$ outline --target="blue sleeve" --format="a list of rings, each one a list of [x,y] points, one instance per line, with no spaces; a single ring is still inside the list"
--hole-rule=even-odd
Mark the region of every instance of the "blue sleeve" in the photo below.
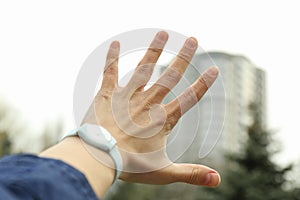
[[[69,165],[59,160],[38,157],[38,156],[26,154],[22,154],[20,155],[16,155],[4,157],[0,161],[0,199],[11,200],[34,200],[38,199],[49,200],[89,200],[99,200],[89,184],[86,178],[81,172]]]

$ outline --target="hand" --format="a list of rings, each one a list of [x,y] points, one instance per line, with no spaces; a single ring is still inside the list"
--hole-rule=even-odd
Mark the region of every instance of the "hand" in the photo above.
[[[145,87],[151,76],[155,65],[168,39],[168,34],[162,30],[156,35],[146,53],[138,65],[131,79],[125,87],[118,86],[118,60],[120,48],[119,42],[115,41],[111,44],[107,55],[106,66],[104,72],[102,85],[82,123],[93,123],[98,124],[106,128],[116,139],[123,158],[124,168],[120,178],[125,181],[155,184],[166,184],[176,182],[184,182],[197,185],[217,186],[221,180],[219,174],[214,170],[208,167],[202,165],[188,164],[176,164],[170,161],[166,153],[166,145],[168,136],[172,129],[176,124],[182,115],[194,106],[202,97],[218,76],[218,68],[214,67],[209,68],[192,86],[188,88],[178,97],[164,106],[161,102],[174,86],[179,82],[190,62],[197,48],[197,42],[195,38],[188,38],[177,56],[157,82],[145,91]]]

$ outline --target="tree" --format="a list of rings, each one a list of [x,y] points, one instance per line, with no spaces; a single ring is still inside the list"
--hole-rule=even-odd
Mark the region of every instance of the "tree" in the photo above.
[[[27,152],[33,153],[37,153],[41,150],[52,145],[58,141],[63,130],[63,120],[59,116],[55,122],[49,122],[44,125],[44,130],[41,131],[42,134],[28,134],[32,133],[30,128],[26,122],[19,116],[21,116],[17,109],[10,105],[1,98],[0,99],[0,157],[14,153]],[[31,140],[37,141],[32,143]]]
[[[239,200],[281,200],[300,199],[299,193],[299,189],[295,188],[287,188],[289,182],[286,177],[287,173],[291,171],[293,167],[290,165],[282,167],[272,161],[272,156],[279,151],[274,147],[274,143],[271,132],[266,130],[259,120],[259,111],[257,110],[255,105],[251,105],[250,108],[253,119],[253,123],[248,127],[247,132],[248,138],[242,151],[234,154],[230,154],[226,156],[228,169],[225,172],[223,184],[219,189],[205,189],[208,197],[198,199]]]
[[[6,127],[4,123],[3,122],[7,117],[8,112],[10,109],[10,107],[6,104],[8,103],[2,102],[4,100],[0,99],[0,157],[7,155],[11,153],[11,142],[8,136],[9,136],[9,132],[8,132]]]
[[[112,193],[108,195],[106,199],[111,200],[125,199],[132,200],[150,200],[155,199],[154,197],[154,193],[153,188],[149,187],[145,186],[147,185],[132,183],[122,182],[117,184],[119,185],[115,188],[114,187],[115,192],[110,192]]]
[[[0,135],[0,157],[5,156],[3,155],[7,155],[11,153],[11,143],[6,132],[2,132],[1,130]]]
[[[195,200],[196,189],[200,186],[194,186],[187,184],[181,183],[177,183],[166,185],[153,185],[133,183],[123,182],[117,182],[113,187],[105,199],[108,200],[117,200],[122,199],[127,200],[167,200],[165,199],[172,200]]]

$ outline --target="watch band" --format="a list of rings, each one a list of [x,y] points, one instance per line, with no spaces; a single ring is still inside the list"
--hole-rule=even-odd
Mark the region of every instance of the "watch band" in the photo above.
[[[84,124],[78,128],[71,131],[64,135],[62,139],[63,139],[70,136],[75,136],[77,135],[82,139],[88,144],[109,154],[112,159],[113,160],[115,165],[116,175],[114,181],[114,182],[118,179],[121,174],[123,167],[123,162],[122,157],[119,150],[117,146],[117,142],[113,136],[104,128],[100,126],[92,124]]]

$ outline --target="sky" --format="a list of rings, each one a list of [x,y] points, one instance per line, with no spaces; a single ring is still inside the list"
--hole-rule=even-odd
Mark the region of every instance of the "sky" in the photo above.
[[[81,66],[90,53],[98,46],[111,37],[124,32],[142,28],[158,28],[164,30],[172,30],[188,36],[193,36],[197,38],[201,47],[208,51],[217,50],[246,56],[254,63],[267,72],[268,106],[268,119],[270,128],[278,130],[276,137],[283,144],[284,150],[278,159],[284,162],[295,160],[299,160],[300,145],[298,145],[300,131],[299,130],[300,97],[298,88],[300,84],[299,71],[299,58],[300,35],[299,22],[300,16],[298,1],[259,1],[255,0],[249,1],[228,0],[224,1],[211,0],[207,1],[196,0],[174,1],[162,0],[142,1],[118,1],[114,0],[105,1],[0,1],[0,96],[19,110],[23,117],[32,128],[32,132],[38,132],[46,122],[62,119],[66,121],[65,131],[74,128],[72,105],[74,84]]]

